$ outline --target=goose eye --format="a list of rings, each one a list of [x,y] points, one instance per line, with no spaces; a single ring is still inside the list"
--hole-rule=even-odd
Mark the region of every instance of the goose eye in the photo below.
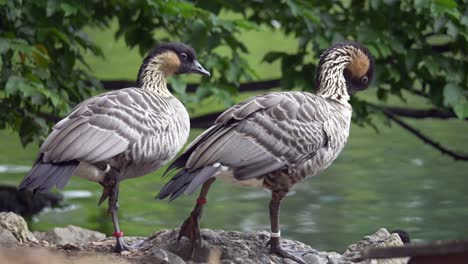
[[[361,81],[362,83],[367,84],[368,80],[368,77],[367,76],[363,76],[361,79]]]
[[[187,60],[188,57],[186,53],[181,53],[180,55],[183,60]]]

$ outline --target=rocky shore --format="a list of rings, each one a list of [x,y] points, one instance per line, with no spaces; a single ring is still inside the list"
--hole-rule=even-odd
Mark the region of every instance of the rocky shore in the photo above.
[[[269,254],[265,245],[269,238],[269,233],[265,231],[242,232],[202,229],[203,246],[198,248],[194,257],[190,258],[188,242],[184,239],[180,241],[176,240],[178,230],[161,230],[148,237],[125,237],[128,243],[138,243],[138,247],[130,251],[125,251],[119,254],[111,252],[115,240],[111,237],[107,237],[101,233],[72,226],[61,228],[55,228],[46,232],[30,232],[23,218],[13,213],[0,213],[0,263],[29,263],[50,264],[70,262],[75,263],[111,263],[115,264],[126,263],[180,264],[189,263],[219,263],[223,264],[234,263],[277,263],[294,264],[294,261]],[[399,245],[404,245],[397,234],[391,234],[383,228],[352,245],[350,245],[344,253],[318,251],[300,242],[286,239],[282,241],[285,247],[292,248],[307,252],[303,258],[307,263],[314,264],[373,263],[388,264],[406,263],[406,259],[378,260],[365,260],[361,258],[360,250],[369,247],[379,247]]]

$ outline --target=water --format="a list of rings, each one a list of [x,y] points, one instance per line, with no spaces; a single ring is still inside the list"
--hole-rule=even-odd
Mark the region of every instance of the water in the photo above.
[[[342,251],[351,243],[383,227],[408,231],[414,240],[425,240],[467,238],[468,200],[468,162],[457,162],[440,154],[397,126],[389,127],[380,126],[381,131],[377,135],[372,129],[353,126],[349,142],[344,152],[327,171],[298,185],[282,204],[280,221],[284,237],[300,240],[320,250]],[[147,236],[161,229],[178,227],[188,215],[193,207],[196,194],[185,196],[171,203],[153,199],[163,185],[158,172],[144,177],[123,182],[121,189],[120,210],[121,226],[126,235]],[[202,227],[232,230],[269,230],[268,206],[269,192],[262,190],[233,186],[217,180],[211,190],[201,223]],[[34,218],[30,225],[33,230],[46,230],[56,226],[76,225],[112,234],[112,225],[110,219],[106,214],[106,206],[96,207],[102,188],[97,184],[74,178],[65,189],[66,204],[64,208],[47,210]],[[431,121],[413,123],[443,143],[459,151],[466,151],[468,146],[468,122],[454,120],[449,122]],[[34,160],[36,148],[0,155],[0,162],[16,161],[28,166]],[[24,175],[24,167],[23,170],[1,172],[1,184],[17,184]],[[19,143],[9,141],[10,149],[19,148]]]

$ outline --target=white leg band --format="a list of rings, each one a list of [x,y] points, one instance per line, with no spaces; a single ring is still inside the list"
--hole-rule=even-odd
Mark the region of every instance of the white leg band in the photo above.
[[[109,164],[106,164],[106,169],[104,171],[105,173],[109,172],[111,168]]]
[[[273,238],[277,238],[281,236],[281,232],[279,230],[278,233],[271,232],[271,237]]]

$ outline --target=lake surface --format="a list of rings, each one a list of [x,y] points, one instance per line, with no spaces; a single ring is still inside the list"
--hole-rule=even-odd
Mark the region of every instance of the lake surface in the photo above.
[[[387,127],[379,124],[380,134],[370,128],[352,127],[350,140],[343,153],[327,171],[298,185],[282,203],[280,220],[283,237],[299,240],[321,250],[343,251],[347,246],[382,227],[407,230],[415,240],[468,238],[468,162],[457,162],[437,152],[397,126]],[[121,227],[127,236],[147,236],[161,229],[178,227],[190,213],[197,195],[184,196],[171,203],[153,199],[163,185],[159,171],[141,178],[125,181],[121,186],[120,211]],[[232,230],[269,230],[268,206],[270,193],[263,190],[233,186],[221,181],[216,181],[211,190],[201,223],[202,227]],[[48,209],[33,219],[30,228],[34,230],[46,230],[56,226],[76,225],[112,234],[112,222],[105,212],[106,206],[96,207],[101,191],[100,185],[74,177],[64,191],[66,198],[64,209]],[[24,175],[25,166],[30,166],[36,154],[37,147],[22,149],[16,137],[5,131],[1,131],[3,147],[0,156],[0,183],[17,185]],[[458,151],[468,152],[468,122],[456,120],[448,121],[424,121],[411,123],[442,143]],[[202,130],[195,130],[191,137],[195,137]],[[8,167],[4,165],[20,165],[24,167]]]

